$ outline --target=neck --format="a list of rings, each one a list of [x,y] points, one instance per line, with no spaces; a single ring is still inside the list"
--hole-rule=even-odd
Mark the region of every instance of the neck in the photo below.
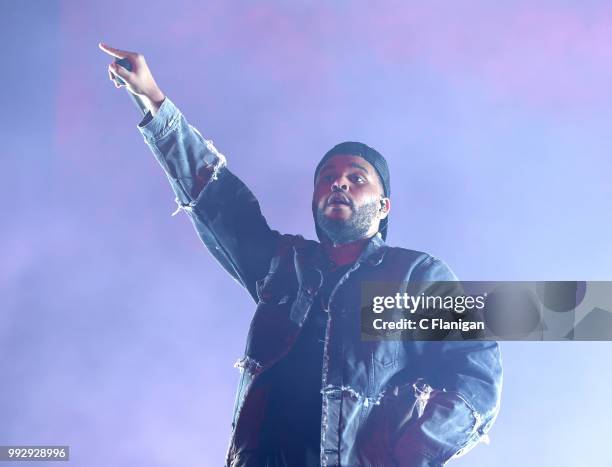
[[[323,246],[326,253],[330,260],[338,266],[342,266],[347,264],[354,263],[358,259],[366,245],[370,241],[370,236],[347,244],[335,245],[326,239],[323,243]]]

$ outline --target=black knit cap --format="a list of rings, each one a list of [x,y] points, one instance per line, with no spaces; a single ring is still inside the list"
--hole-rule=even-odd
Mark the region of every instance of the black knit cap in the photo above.
[[[326,153],[318,164],[315,170],[314,177],[315,184],[320,170],[329,159],[336,155],[353,155],[361,157],[370,163],[375,169],[383,186],[384,196],[388,198],[391,192],[390,179],[389,171],[386,159],[377,151],[371,147],[361,142],[343,142],[335,146]],[[379,231],[381,233],[383,240],[387,237],[388,217],[381,220]],[[315,219],[315,225],[317,234],[320,240],[322,237],[322,233],[316,223],[316,214],[313,206],[313,215]]]

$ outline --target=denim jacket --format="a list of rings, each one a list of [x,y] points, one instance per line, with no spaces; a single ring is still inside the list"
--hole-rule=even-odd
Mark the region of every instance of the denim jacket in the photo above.
[[[359,258],[337,283],[325,307],[327,317],[321,381],[322,407],[320,458],[322,466],[439,466],[455,456],[462,455],[480,441],[485,440],[499,410],[502,378],[501,359],[497,343],[490,341],[364,341],[360,333],[360,285],[364,280],[420,283],[458,280],[444,262],[423,252],[388,246],[377,234],[370,241]],[[320,243],[295,235],[282,235],[269,227],[253,194],[226,166],[225,157],[188,122],[167,97],[154,118],[149,113],[139,125],[139,130],[168,177],[180,209],[189,215],[201,240],[224,269],[247,290],[256,303],[243,357],[235,365],[242,371],[235,403],[226,466],[259,466],[252,454],[258,450],[259,431],[269,389],[266,372],[288,353],[300,332],[322,282],[322,263],[325,257]]]

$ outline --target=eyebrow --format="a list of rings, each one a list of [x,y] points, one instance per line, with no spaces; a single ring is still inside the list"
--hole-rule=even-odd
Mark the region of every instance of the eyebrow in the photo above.
[[[366,174],[370,174],[366,167],[363,166],[355,162],[351,162],[349,165],[356,168],[360,169],[366,173]],[[335,168],[333,167],[335,166],[331,163],[325,165],[321,168],[320,173],[322,173],[327,170]]]

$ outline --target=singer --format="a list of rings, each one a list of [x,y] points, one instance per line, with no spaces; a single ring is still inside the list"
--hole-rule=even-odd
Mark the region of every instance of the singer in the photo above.
[[[360,284],[364,281],[420,282],[457,281],[455,275],[443,261],[426,253],[386,245],[392,194],[387,160],[374,148],[359,142],[341,142],[326,153],[314,170],[312,210],[318,241],[272,231],[262,214],[257,199],[236,175],[229,170],[225,157],[191,125],[168,97],[158,87],[142,55],[99,44],[104,53],[130,62],[131,71],[113,62],[107,70],[112,81],[140,98],[148,111],[137,127],[166,174],[176,197],[178,208],[188,214],[202,242],[225,270],[246,289],[256,304],[243,358],[236,365],[242,370],[233,415],[231,439],[225,463],[227,467],[397,466],[406,467],[441,466],[453,457],[463,454],[485,438],[499,411],[502,375],[500,355],[496,341],[362,341],[360,333]]]

